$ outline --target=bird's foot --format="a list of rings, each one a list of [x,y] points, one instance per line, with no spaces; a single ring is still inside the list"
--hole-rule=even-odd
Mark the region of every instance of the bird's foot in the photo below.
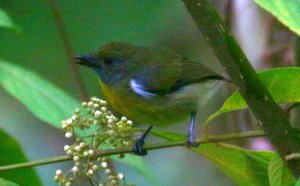
[[[147,155],[147,150],[144,149],[144,145],[145,143],[144,141],[148,133],[149,133],[153,126],[149,126],[149,127],[144,133],[135,143],[132,148],[132,150],[134,154],[139,156],[143,156]]]
[[[196,138],[194,136],[194,130],[195,124],[196,114],[197,113],[193,112],[191,114],[191,119],[189,129],[188,135],[188,139],[186,143],[188,148],[193,147],[198,147],[199,145],[200,144],[196,142]]]
[[[132,150],[134,154],[139,156],[143,156],[147,155],[147,150],[146,150],[143,148],[144,144],[145,144],[143,139],[138,139],[138,140],[133,146]]]
[[[187,142],[186,143],[188,148],[192,147],[196,147],[194,148],[199,147],[200,144],[197,142],[196,141],[194,136],[189,136]]]

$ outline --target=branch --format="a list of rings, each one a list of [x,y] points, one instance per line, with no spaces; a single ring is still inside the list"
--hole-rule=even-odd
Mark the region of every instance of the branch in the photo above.
[[[210,136],[205,138],[200,138],[195,141],[199,143],[199,144],[212,143],[218,142],[225,141],[240,139],[251,138],[264,136],[264,132],[262,131],[256,130],[258,131],[253,131],[240,133],[236,133],[214,136]],[[12,165],[4,166],[0,166],[0,171],[5,171],[15,169],[30,167],[37,166],[54,163],[58,163],[59,162],[72,160],[72,157],[71,157],[67,155],[63,155],[65,156],[60,156],[52,158],[50,158],[42,160],[34,161],[23,163]],[[166,148],[181,146],[186,146],[186,142],[187,141],[184,140],[180,141],[176,141],[160,143],[157,144],[145,145],[144,149],[146,150],[150,150]],[[132,149],[131,147],[127,148],[121,148],[110,150],[106,150],[96,153],[95,157],[101,157],[119,154],[132,153]]]
[[[71,75],[72,73],[77,84],[77,88],[78,92],[79,95],[82,100],[87,100],[88,98],[88,96],[83,82],[80,76],[79,70],[77,65],[75,65],[74,60],[75,59],[73,59],[75,55],[70,41],[62,17],[60,12],[59,7],[56,0],[49,0],[49,2],[51,6],[52,11],[55,21],[57,27],[61,38],[63,42],[64,49],[66,53],[70,65],[71,71]]]
[[[265,131],[266,135],[277,150],[281,157],[288,165],[288,166],[292,171],[294,175],[298,177],[300,173],[300,159],[295,159],[288,161],[285,158],[287,155],[300,152],[300,139],[297,135],[296,131],[292,128],[285,114],[275,102],[259,78],[243,52],[232,35],[225,26],[218,13],[212,4],[210,0],[183,0],[189,12],[207,40],[211,45],[216,56],[226,72],[227,72],[233,82],[238,88],[241,94]]]

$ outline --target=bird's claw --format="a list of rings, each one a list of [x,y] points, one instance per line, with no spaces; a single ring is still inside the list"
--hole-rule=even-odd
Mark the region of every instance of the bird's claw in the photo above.
[[[143,156],[147,155],[147,150],[144,149],[144,145],[145,143],[144,141],[147,135],[151,130],[153,128],[152,124],[151,126],[149,126],[147,130],[144,133],[136,142],[133,146],[132,150],[134,154],[139,156]]]
[[[147,150],[146,150],[143,148],[144,144],[144,140],[142,139],[138,139],[138,140],[133,146],[132,150],[134,154],[139,156],[143,156],[147,155]]]
[[[188,148],[193,147],[197,148],[195,147],[199,147],[200,144],[197,142],[196,141],[194,136],[190,136],[189,138],[188,136],[188,139],[186,143],[186,144]]]

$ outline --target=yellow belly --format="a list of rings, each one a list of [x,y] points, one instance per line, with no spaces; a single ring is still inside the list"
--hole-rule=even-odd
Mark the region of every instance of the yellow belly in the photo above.
[[[105,98],[110,106],[115,110],[121,114],[136,122],[144,124],[158,125],[158,126],[170,124],[180,121],[189,116],[190,110],[182,111],[182,105],[177,104],[169,106],[166,104],[166,100],[158,98],[153,100],[148,100],[130,91],[126,91],[118,89],[113,89],[104,83],[100,81],[101,90]],[[171,100],[174,102],[177,100]]]

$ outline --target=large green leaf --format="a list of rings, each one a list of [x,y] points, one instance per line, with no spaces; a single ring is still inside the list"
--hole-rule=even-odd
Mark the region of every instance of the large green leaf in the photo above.
[[[299,178],[296,183],[295,186],[300,186],[300,178]]]
[[[211,144],[202,144],[197,148],[193,148],[192,150],[197,153],[207,158],[226,175],[236,183],[243,186],[254,186],[252,185],[260,186],[264,186],[269,184],[268,177],[268,165],[270,160],[274,153],[266,151],[252,151],[240,148],[236,146],[225,144],[217,143],[219,144]],[[181,134],[166,132],[158,131],[154,131],[150,134],[166,139],[170,141],[175,141],[182,140],[186,139],[186,136]]]
[[[290,171],[287,167],[283,162],[278,154],[276,153],[271,159],[269,165],[268,171],[270,186],[291,186],[295,184],[296,180],[294,176],[292,175]]]
[[[221,144],[205,144],[194,150],[196,152],[204,156],[211,161],[226,175],[230,178],[236,183],[242,186],[252,186],[254,185],[259,186],[263,186],[268,185],[268,164],[271,157],[273,153],[264,151],[251,151],[233,146],[229,145]]]
[[[0,27],[8,28],[11,29],[15,30],[19,30],[19,27],[16,26],[11,19],[7,14],[6,11],[1,8],[0,9]]]
[[[3,186],[19,186],[19,185],[13,182],[6,180],[5,180],[1,178],[0,179],[0,185]]]
[[[20,101],[38,118],[56,127],[60,127],[60,123],[61,121],[70,117],[76,107],[80,106],[79,102],[74,99],[50,83],[44,80],[40,77],[34,73],[28,70],[7,62],[0,61],[0,83],[8,92],[14,96]]]
[[[0,130],[0,137],[1,141],[0,148],[0,166],[13,164],[27,162],[28,160],[25,156],[20,146],[12,137]],[[0,171],[0,178],[5,178],[3,179],[11,180],[21,185],[32,185],[37,186],[41,185],[40,181],[38,177],[32,168],[27,168],[25,169],[19,169],[7,171]],[[5,181],[1,179],[0,180],[0,185],[2,186],[1,181],[3,182]],[[6,181],[5,182],[6,182],[8,186],[13,186]]]
[[[272,96],[275,101],[280,104],[285,103],[291,103],[300,101],[300,68],[296,67],[290,67],[288,68],[277,68],[264,71],[258,73],[259,76]],[[247,108],[247,104],[246,103],[238,91],[236,91],[227,99],[221,108],[207,119],[206,124],[207,124],[215,118],[221,114],[230,112]]]
[[[299,35],[300,35],[300,22],[299,24],[300,16],[300,4],[298,0],[254,0],[256,3],[279,19],[279,20],[293,31]]]

